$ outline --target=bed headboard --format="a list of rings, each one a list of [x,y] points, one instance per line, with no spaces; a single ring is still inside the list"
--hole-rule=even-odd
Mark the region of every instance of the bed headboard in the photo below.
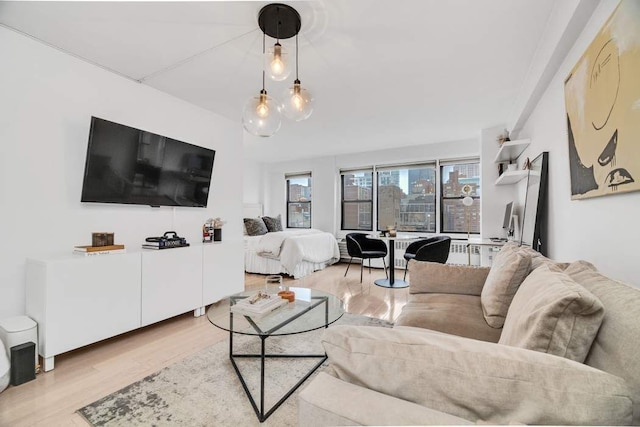
[[[255,218],[259,217],[263,215],[263,205],[259,203],[244,203],[243,206],[243,218]]]

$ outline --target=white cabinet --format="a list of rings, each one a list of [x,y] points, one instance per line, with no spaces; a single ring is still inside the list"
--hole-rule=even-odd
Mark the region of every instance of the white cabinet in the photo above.
[[[26,314],[38,322],[39,342],[39,351],[45,360],[45,371],[53,369],[53,357],[58,354],[138,328],[140,324],[141,297],[140,292],[141,259],[139,254],[124,254],[85,257],[76,255],[45,260],[28,259],[26,274]]]
[[[203,272],[202,267],[203,263],[202,246],[189,247],[160,250],[142,250],[142,310],[141,325],[144,326],[202,307]]]
[[[232,294],[240,292],[244,290],[244,259],[240,256],[234,256],[234,254],[242,254],[244,241],[239,239],[237,240],[229,240],[218,243],[203,244],[203,274],[202,295],[203,305],[208,305]]]
[[[26,290],[27,314],[38,323],[40,355],[44,358],[44,370],[48,371],[54,368],[54,356],[92,343],[193,310],[195,315],[202,315],[204,306],[244,289],[243,240],[229,240],[224,242],[163,250],[146,250],[127,253],[90,256],[69,255],[27,260],[26,273],[27,285]]]

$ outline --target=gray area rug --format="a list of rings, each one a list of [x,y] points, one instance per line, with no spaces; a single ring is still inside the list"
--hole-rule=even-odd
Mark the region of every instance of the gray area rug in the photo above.
[[[324,366],[319,369],[262,424],[258,420],[228,358],[229,344],[227,339],[78,410],[79,414],[94,426],[260,426],[297,426],[297,394]],[[317,363],[320,359],[272,359],[266,361],[265,376],[265,409],[269,409],[278,400]],[[323,354],[320,342],[323,330],[282,337],[271,337],[266,340],[267,353],[304,353]],[[237,360],[240,369],[259,406],[259,360]],[[390,323],[378,319],[345,313],[335,324],[392,327]],[[235,335],[234,340],[235,353],[259,353],[260,338]]]

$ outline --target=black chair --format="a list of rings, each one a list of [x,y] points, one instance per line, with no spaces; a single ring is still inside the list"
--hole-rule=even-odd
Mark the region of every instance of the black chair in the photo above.
[[[368,238],[366,233],[349,233],[346,237],[347,250],[351,258],[344,276],[346,277],[353,258],[362,258],[360,283],[362,283],[363,264],[365,259],[369,259],[369,272],[371,272],[371,258],[382,258],[386,275],[387,273],[385,258],[387,255],[387,247],[383,240]]]
[[[416,241],[407,246],[404,255],[407,264],[405,268],[404,276],[405,280],[409,261],[413,259],[420,261],[428,261],[442,263],[446,263],[450,252],[451,238],[447,236],[437,236],[435,237],[429,238]]]

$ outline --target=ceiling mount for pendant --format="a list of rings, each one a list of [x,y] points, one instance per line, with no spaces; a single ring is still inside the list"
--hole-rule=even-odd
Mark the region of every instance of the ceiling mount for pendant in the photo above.
[[[263,33],[275,39],[287,39],[297,35],[301,28],[301,21],[299,13],[292,7],[285,4],[273,3],[265,6],[259,11],[258,22],[259,26]]]

